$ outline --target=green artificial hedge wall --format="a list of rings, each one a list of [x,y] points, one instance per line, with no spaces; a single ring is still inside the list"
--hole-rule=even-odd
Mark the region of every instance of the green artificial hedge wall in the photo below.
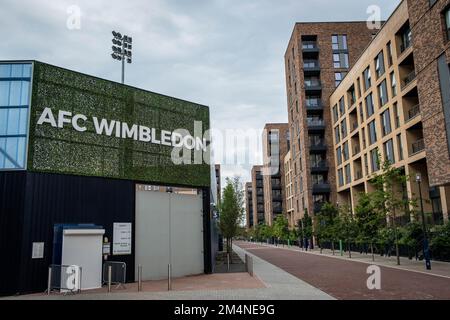
[[[30,113],[29,147],[27,168],[32,171],[125,179],[151,183],[201,187],[210,187],[210,167],[207,163],[175,165],[171,160],[172,147],[96,134],[92,121],[92,117],[102,118],[146,126],[160,130],[171,131],[182,128],[194,135],[194,121],[201,121],[203,125],[203,132],[209,129],[209,108],[204,106],[131,87],[38,62],[34,62],[32,101]],[[45,107],[51,108],[55,114],[59,110],[70,111],[74,114],[83,114],[88,117],[87,132],[78,132],[68,125],[62,129],[36,124]]]

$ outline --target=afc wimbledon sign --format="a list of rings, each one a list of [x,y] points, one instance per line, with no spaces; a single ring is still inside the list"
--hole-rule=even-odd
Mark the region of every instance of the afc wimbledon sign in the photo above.
[[[179,129],[173,132],[164,130],[158,131],[154,128],[150,128],[142,125],[132,124],[131,126],[127,123],[114,120],[100,119],[92,116],[92,120],[96,134],[100,135],[113,136],[124,139],[132,139],[138,141],[162,145],[177,148],[185,148],[189,150],[194,150],[206,152],[207,148],[206,139],[198,137],[195,138],[184,129]],[[88,117],[82,114],[72,114],[72,112],[60,110],[54,114],[51,108],[45,108],[38,120],[37,125],[41,125],[48,124],[55,128],[64,128],[65,125],[71,125],[77,132],[84,132],[88,130],[87,125]]]

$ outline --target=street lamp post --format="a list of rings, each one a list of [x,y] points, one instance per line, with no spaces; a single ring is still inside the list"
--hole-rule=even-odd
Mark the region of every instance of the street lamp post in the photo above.
[[[424,211],[422,194],[421,189],[421,174],[417,172],[416,177],[416,182],[418,183],[421,209],[422,223],[424,241],[423,244],[424,260],[425,258],[426,268],[427,270],[431,270],[431,265],[429,248],[428,237],[426,229],[425,216]]]
[[[122,66],[121,83],[124,84],[125,76],[125,62],[131,65],[132,61],[132,38],[126,35],[122,36],[121,32],[112,31],[113,37],[112,42],[113,44],[112,49],[113,53],[111,54],[112,58],[121,62]]]

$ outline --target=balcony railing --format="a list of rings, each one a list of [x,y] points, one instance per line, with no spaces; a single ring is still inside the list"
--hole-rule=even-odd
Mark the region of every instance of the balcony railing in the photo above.
[[[416,117],[420,114],[420,105],[418,104],[414,106],[408,111],[406,122],[408,122],[415,118]]]
[[[307,125],[310,126],[324,126],[325,124],[324,120],[312,119],[308,119],[307,121]]]
[[[413,143],[412,144],[412,155],[418,154],[419,153],[425,150],[425,144],[424,139],[420,139]]]
[[[353,154],[354,156],[360,153],[361,151],[361,150],[360,146],[356,145],[358,146],[355,146],[353,150]]]
[[[303,41],[302,44],[302,49],[305,50],[316,50],[318,49],[317,42],[313,41]]]
[[[305,89],[308,90],[320,90],[321,88],[321,81],[305,81]]]
[[[400,50],[402,54],[404,52],[410,47],[411,47],[411,41],[403,41],[400,46]]]
[[[416,72],[414,71],[411,72],[411,73],[406,76],[403,80],[403,82],[402,89],[409,85],[409,84],[415,80],[416,76]]]
[[[321,183],[313,184],[313,193],[317,194],[328,193],[331,191],[331,188],[329,183],[328,182],[325,182]]]
[[[320,68],[319,62],[316,60],[310,60],[308,61],[304,61],[304,65],[303,63],[304,69],[313,69]]]
[[[316,162],[313,161],[310,163],[311,167],[311,168],[316,169],[328,169],[328,166],[326,161],[322,161]]]

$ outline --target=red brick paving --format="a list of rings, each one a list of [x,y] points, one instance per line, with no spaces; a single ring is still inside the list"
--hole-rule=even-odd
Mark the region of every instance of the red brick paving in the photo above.
[[[366,272],[368,264],[320,256],[301,252],[267,247],[237,241],[235,244],[255,255],[336,298],[348,300],[390,299],[394,300],[409,299],[450,299],[450,279],[408,271],[400,270],[381,266],[381,290],[369,290],[365,284],[369,276]]]

